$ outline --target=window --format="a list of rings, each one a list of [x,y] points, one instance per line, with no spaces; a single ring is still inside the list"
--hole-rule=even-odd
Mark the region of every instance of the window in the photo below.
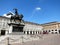
[[[34,32],[33,30],[33,34],[36,34]]]
[[[25,35],[25,30],[24,33]]]
[[[53,31],[53,30],[52,29],[52,31]]]
[[[57,32],[54,33],[57,34]]]
[[[44,31],[47,32],[47,31],[48,30]]]
[[[58,29],[54,30],[57,31],[57,30]]]
[[[37,35],[37,30],[36,33]]]
[[[1,30],[1,35],[5,35],[5,30]]]
[[[1,23],[2,22],[2,18],[0,18]]]
[[[3,27],[5,27],[5,22],[3,22]]]
[[[32,34],[32,31],[30,31],[30,34]]]
[[[27,34],[29,34],[29,31],[27,31]]]
[[[38,33],[39,35],[39,30]]]
[[[50,33],[50,30],[49,31]]]
[[[54,34],[54,32],[51,33]]]
[[[2,26],[2,22],[0,22],[0,28]]]
[[[59,33],[60,35],[60,31],[59,29]]]

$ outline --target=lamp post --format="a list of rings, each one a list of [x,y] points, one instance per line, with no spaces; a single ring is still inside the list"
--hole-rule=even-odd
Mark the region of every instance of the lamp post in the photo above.
[[[8,32],[8,36],[6,41],[6,45],[10,45],[9,42],[9,30]]]
[[[23,45],[24,41],[23,43],[23,38],[25,37],[21,36],[22,41],[22,45]]]

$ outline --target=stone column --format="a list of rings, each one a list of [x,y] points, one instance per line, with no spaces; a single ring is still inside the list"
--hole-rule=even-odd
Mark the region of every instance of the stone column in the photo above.
[[[30,35],[30,30],[29,33]]]
[[[7,29],[5,33],[7,35],[9,33]]]
[[[27,31],[25,31],[25,34],[27,34]]]
[[[37,33],[38,35],[38,30]]]
[[[34,33],[36,34],[36,30]]]
[[[10,26],[9,31],[9,33],[12,33],[13,26]]]
[[[33,30],[32,33],[33,35]]]

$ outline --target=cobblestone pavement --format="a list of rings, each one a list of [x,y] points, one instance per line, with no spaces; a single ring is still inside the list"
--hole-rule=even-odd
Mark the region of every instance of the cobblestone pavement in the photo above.
[[[43,37],[38,40],[34,41],[33,40],[28,42],[25,42],[21,44],[17,43],[13,44],[10,45],[60,45],[60,34],[47,34],[49,35],[44,35]]]

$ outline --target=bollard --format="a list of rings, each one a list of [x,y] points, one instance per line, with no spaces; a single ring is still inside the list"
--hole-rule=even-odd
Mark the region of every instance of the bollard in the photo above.
[[[9,37],[7,37],[6,40],[6,45],[10,45],[9,42]]]

